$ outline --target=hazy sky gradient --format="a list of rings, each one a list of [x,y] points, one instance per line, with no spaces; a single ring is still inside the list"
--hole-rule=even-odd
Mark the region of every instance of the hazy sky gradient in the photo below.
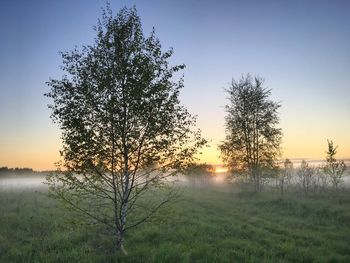
[[[281,102],[281,126],[283,130],[283,157],[324,158],[328,137],[339,145],[339,158],[350,158],[350,1],[159,1],[119,1],[110,1],[115,14],[121,7],[135,4],[143,24],[144,31],[147,35],[154,26],[164,48],[174,47],[173,63],[185,63],[185,87],[182,91],[181,99],[191,112],[198,115],[198,123],[205,137],[212,140],[212,147],[204,152],[203,161],[219,163],[217,145],[224,137],[224,106],[227,102],[225,91],[231,80],[249,72],[264,77],[266,85],[272,89],[273,99]],[[42,95],[49,90],[45,83],[50,77],[59,78],[62,74],[59,67],[62,61],[58,51],[72,50],[77,45],[92,44],[95,33],[92,28],[101,14],[105,1],[1,1],[0,8],[0,165],[32,167],[36,169],[51,169],[59,158],[60,132],[49,118],[50,113],[46,105],[50,102]]]

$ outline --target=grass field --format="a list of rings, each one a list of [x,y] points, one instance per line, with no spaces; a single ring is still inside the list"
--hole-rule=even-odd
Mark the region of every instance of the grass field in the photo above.
[[[56,201],[48,198],[43,190],[0,190],[0,263],[13,262],[139,262],[307,262],[350,262],[350,197],[344,196],[338,199],[287,197],[281,198],[275,194],[263,193],[255,195],[222,191],[218,188],[186,189],[181,199],[163,210],[154,220],[135,229],[128,234],[125,245],[128,255],[114,253],[112,239],[97,226],[89,226],[72,223],[74,215],[66,212]]]

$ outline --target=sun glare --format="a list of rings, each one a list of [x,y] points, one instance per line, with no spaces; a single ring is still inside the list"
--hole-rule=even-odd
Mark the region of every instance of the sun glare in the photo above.
[[[216,167],[215,169],[215,173],[224,173],[228,171],[228,169],[224,167]]]

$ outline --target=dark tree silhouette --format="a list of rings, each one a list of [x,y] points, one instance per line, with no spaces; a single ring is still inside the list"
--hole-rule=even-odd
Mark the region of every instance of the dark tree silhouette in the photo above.
[[[153,213],[173,196],[174,192],[170,189],[161,201],[157,193],[152,195],[154,189],[167,186],[165,179],[183,169],[187,164],[192,162],[197,151],[206,142],[201,137],[199,130],[194,130],[195,120],[179,102],[179,91],[184,85],[181,77],[174,81],[175,73],[183,69],[185,65],[169,66],[168,60],[173,54],[172,50],[163,52],[153,30],[148,38],[143,35],[140,19],[135,9],[124,8],[114,17],[108,6],[96,28],[97,36],[92,46],[84,46],[82,51],[76,50],[62,53],[64,75],[62,79],[50,80],[47,84],[52,88],[46,95],[54,101],[49,107],[52,111],[52,119],[61,127],[63,146],[61,153],[63,160],[59,165],[59,172],[48,177],[51,193],[66,202],[70,207],[107,226],[115,237],[117,249],[123,249],[123,241],[127,230],[147,220]]]
[[[263,80],[259,77],[252,78],[249,74],[238,81],[232,80],[231,86],[226,90],[229,95],[229,103],[226,107],[226,138],[219,147],[223,161],[232,171],[243,172],[254,184],[255,191],[261,191],[261,184],[262,172],[267,169],[274,168],[277,156],[279,155],[281,138],[282,134],[281,129],[275,127],[279,122],[278,112],[277,111],[280,106],[279,103],[274,102],[270,99],[271,91],[263,87]]]

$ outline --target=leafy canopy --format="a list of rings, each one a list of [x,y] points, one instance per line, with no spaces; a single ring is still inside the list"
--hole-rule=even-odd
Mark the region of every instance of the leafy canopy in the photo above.
[[[230,87],[227,90],[229,103],[226,107],[226,138],[219,147],[221,151],[222,157],[227,166],[236,171],[248,171],[251,173],[253,169],[272,167],[279,153],[279,148],[282,134],[281,129],[276,127],[279,123],[278,111],[280,104],[275,102],[270,99],[271,91],[263,87],[263,80],[259,77],[254,78],[249,74],[243,77],[238,81],[232,80]]]

